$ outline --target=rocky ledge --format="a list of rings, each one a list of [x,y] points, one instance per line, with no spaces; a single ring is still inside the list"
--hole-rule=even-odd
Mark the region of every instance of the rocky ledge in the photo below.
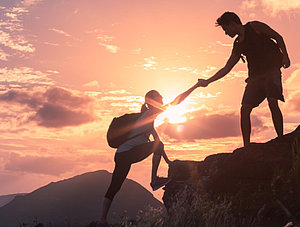
[[[170,165],[168,174],[173,180],[165,188],[163,199],[165,205],[169,213],[169,222],[170,226],[246,226],[300,226],[299,222],[300,218],[300,125],[296,130],[279,138],[277,138],[265,143],[251,143],[248,147],[239,148],[230,153],[222,153],[209,156],[203,161],[184,161],[176,160]]]

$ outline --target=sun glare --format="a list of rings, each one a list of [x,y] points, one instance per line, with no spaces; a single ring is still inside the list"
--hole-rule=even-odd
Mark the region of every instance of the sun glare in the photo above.
[[[174,106],[170,106],[162,113],[158,116],[155,122],[155,126],[158,126],[166,122],[173,124],[179,124],[187,121],[187,117],[184,115],[189,112],[190,112],[186,105],[188,104],[181,103],[180,105]],[[180,130],[179,130],[177,131],[182,131]]]

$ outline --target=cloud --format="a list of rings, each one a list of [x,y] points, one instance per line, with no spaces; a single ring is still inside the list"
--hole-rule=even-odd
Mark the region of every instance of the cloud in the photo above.
[[[94,81],[91,81],[85,84],[83,84],[84,87],[91,88],[96,88],[96,89],[100,87],[99,82],[96,80],[92,80]]]
[[[137,55],[141,54],[142,49],[140,48],[136,48],[138,49],[134,49],[130,51],[132,54],[139,54]]]
[[[290,0],[286,1],[278,0],[262,0],[261,3],[263,6],[272,11],[273,14],[276,14],[281,11],[299,10],[300,10],[300,1],[298,0]]]
[[[285,82],[285,86],[284,87],[289,91],[297,91],[299,89],[300,83],[300,69],[296,69],[291,75]]]
[[[18,104],[25,105],[31,109],[26,112],[30,111],[31,115],[28,119],[28,121],[34,121],[39,125],[45,127],[58,128],[68,126],[77,126],[85,123],[92,122],[95,118],[91,104],[93,99],[87,96],[81,96],[75,95],[69,91],[61,88],[56,87],[52,87],[43,92],[41,91],[36,91],[32,92],[30,91],[10,90],[1,94],[0,95],[0,102],[11,104]]]
[[[25,105],[27,105],[32,108],[37,108],[40,104],[41,106],[41,99],[40,94],[36,93],[33,95],[27,92],[23,91],[13,90],[9,90],[8,92],[1,94],[0,95],[0,101],[2,102],[13,103],[17,103]]]
[[[97,43],[102,46],[103,46],[110,52],[114,54],[118,52],[120,48],[118,46],[114,45],[107,44],[103,43]]]
[[[35,52],[35,47],[25,38],[24,33],[24,26],[20,18],[25,15],[29,11],[23,7],[1,7],[0,10],[1,17],[0,20],[0,44],[7,48],[5,53],[8,57],[13,54],[23,58],[25,53],[26,54]]]
[[[115,38],[112,36],[105,35],[101,34],[98,34],[97,37],[97,39],[101,41],[102,42],[108,43],[114,40]]]
[[[78,96],[67,90],[62,88],[56,87],[52,87],[48,89],[45,91],[44,96],[48,103],[55,104],[64,105],[70,107],[76,108],[80,108],[92,101],[92,99],[86,96]]]
[[[10,56],[1,49],[0,50],[0,61],[7,61],[8,60],[8,56]]]
[[[43,0],[23,0],[22,3],[25,7],[28,7],[36,4],[42,1]]]
[[[52,74],[54,73],[44,73],[40,71],[36,70],[33,69],[29,67],[11,68],[6,67],[4,68],[0,68],[0,89],[3,90],[8,90],[12,88],[20,88],[18,89],[25,88],[33,88],[41,86],[50,86],[54,84],[54,81],[47,76]]]
[[[82,111],[78,111],[66,108],[65,106],[50,104],[45,103],[42,107],[38,109],[36,114],[32,117],[29,119],[35,121],[41,126],[53,128],[56,128],[68,126],[76,126],[93,121],[94,117],[89,113]]]
[[[100,41],[97,45],[104,46],[107,50],[108,51],[115,54],[116,53],[120,50],[120,49],[121,48],[116,45],[112,45],[111,43],[115,38],[115,37],[102,34],[98,34],[96,38],[97,40],[101,40]]]
[[[115,94],[118,95],[116,94],[123,95],[127,95],[132,94],[124,89],[119,89],[121,90],[112,90],[107,92],[110,94]]]
[[[155,57],[152,56],[148,58],[144,58],[144,61],[147,62],[143,64],[144,69],[147,70],[155,70],[158,64]]]
[[[245,0],[247,1],[243,1],[242,4],[242,8],[245,9],[252,9],[256,7],[257,3],[255,0]]]
[[[222,46],[228,47],[232,47],[233,46],[232,42],[231,44],[227,44],[220,42],[222,41],[217,41],[217,45],[218,44]]]
[[[22,156],[16,153],[11,153],[9,158],[7,162],[4,167],[5,170],[32,173],[36,173],[49,175],[58,176],[73,169],[75,166],[73,162],[62,157],[46,157],[32,156],[28,155],[26,156]]]
[[[68,37],[72,36],[68,33],[64,31],[59,29],[52,28],[50,29],[49,30],[59,34],[63,35],[67,37]]]
[[[293,92],[290,96],[289,94],[289,99],[287,101],[287,109],[289,110],[289,114],[291,115],[295,115],[294,114],[298,116],[300,111],[300,91],[295,91],[297,92]]]
[[[300,10],[300,1],[298,0],[290,0],[286,1],[278,0],[246,0],[242,2],[242,9],[247,10],[253,10],[254,12],[262,8],[263,6],[263,9],[271,13],[272,16],[276,16],[278,13],[283,12],[287,12],[296,11]]]
[[[205,114],[201,111],[197,111],[199,112],[193,113],[194,118],[190,119],[183,123],[177,124],[167,124],[160,126],[160,130],[171,139],[181,140],[186,141],[193,141],[197,139],[206,139],[219,138],[234,137],[241,136],[239,121],[239,116],[235,113],[223,113]],[[263,127],[263,122],[256,116],[252,116],[252,127]]]
[[[8,33],[0,30],[0,35],[1,39],[0,40],[0,44],[1,44],[12,49],[13,50],[18,50],[16,51],[31,53],[35,51],[35,49],[32,44],[31,44],[22,37],[20,36],[13,37]]]

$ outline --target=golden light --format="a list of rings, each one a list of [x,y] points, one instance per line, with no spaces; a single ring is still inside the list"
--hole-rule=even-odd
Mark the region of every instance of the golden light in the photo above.
[[[182,106],[169,106],[164,113],[161,114],[168,122],[173,124],[182,123],[186,121],[188,119],[183,115],[187,112],[186,109]]]
[[[156,118],[155,125],[156,127],[166,122],[173,124],[179,124],[187,121],[186,113],[191,112],[188,107],[187,105],[189,104],[185,103],[181,103],[180,105],[172,106],[170,106],[162,113]],[[182,129],[178,129],[179,133]]]

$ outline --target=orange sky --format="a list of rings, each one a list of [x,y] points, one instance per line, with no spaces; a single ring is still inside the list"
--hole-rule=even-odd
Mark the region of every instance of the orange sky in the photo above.
[[[0,1],[0,113],[1,117],[0,158],[0,195],[19,192],[29,192],[52,181],[56,181],[89,171],[104,169],[112,171],[114,150],[108,146],[105,140],[105,133],[112,117],[129,112],[138,111],[143,101],[144,94],[151,89],[159,90],[167,102],[196,83],[197,79],[209,77],[224,65],[231,51],[233,39],[224,35],[223,29],[214,26],[216,19],[225,11],[234,11],[240,16],[243,23],[254,20],[263,21],[281,34],[284,38],[292,64],[290,68],[283,70],[284,93],[286,102],[280,104],[284,115],[285,133],[292,131],[299,123],[300,99],[300,61],[299,40],[300,4],[298,0],[285,1],[275,0],[209,1],[203,5],[197,0],[177,1],[150,1],[138,0],[120,1],[74,0],[70,1],[50,0]],[[207,155],[222,152],[230,152],[242,145],[239,124],[239,110],[247,73],[246,65],[241,62],[225,78],[204,88],[198,88],[175,112],[183,111],[172,121],[181,123],[158,126],[158,130],[171,159],[203,160]],[[267,106],[265,102],[253,111],[252,120],[253,127],[252,141],[259,142],[267,141],[276,136]],[[129,176],[150,190],[149,184],[151,165],[150,158],[133,166]],[[160,175],[166,175],[167,167],[163,162],[160,171]],[[155,194],[160,199],[162,190]]]

